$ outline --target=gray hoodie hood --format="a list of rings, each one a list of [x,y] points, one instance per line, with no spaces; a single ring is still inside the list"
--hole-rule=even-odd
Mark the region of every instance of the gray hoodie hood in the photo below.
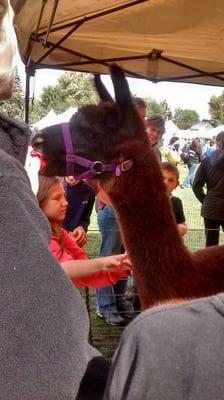
[[[30,141],[31,131],[28,125],[24,123],[18,121],[1,113],[0,114],[0,148],[18,160],[24,165],[26,157],[29,141]]]

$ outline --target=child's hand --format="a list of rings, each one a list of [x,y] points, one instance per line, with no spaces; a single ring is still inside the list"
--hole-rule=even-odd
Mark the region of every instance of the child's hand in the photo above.
[[[81,226],[76,227],[73,231],[69,233],[72,238],[74,239],[78,246],[82,247],[83,246],[87,243],[87,236],[85,231],[83,227]]]
[[[115,255],[104,257],[101,258],[102,262],[102,270],[105,271],[115,271],[121,269],[125,270],[126,272],[130,271],[132,266],[130,261],[127,256],[127,254],[123,254],[119,255]]]
[[[187,227],[186,225],[182,223],[183,224],[177,224],[177,228],[180,235],[183,236],[187,233]]]

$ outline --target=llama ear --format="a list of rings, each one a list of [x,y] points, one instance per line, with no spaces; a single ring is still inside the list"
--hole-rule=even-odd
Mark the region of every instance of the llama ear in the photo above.
[[[99,74],[95,74],[94,76],[94,80],[95,86],[99,96],[102,101],[105,101],[113,103],[114,102],[112,98],[102,82]]]
[[[131,111],[135,110],[135,107],[133,103],[131,94],[129,88],[128,83],[126,79],[122,69],[118,66],[115,64],[110,67],[111,74],[111,78],[113,83],[115,95],[116,102],[120,109],[120,110],[124,116],[125,115]]]

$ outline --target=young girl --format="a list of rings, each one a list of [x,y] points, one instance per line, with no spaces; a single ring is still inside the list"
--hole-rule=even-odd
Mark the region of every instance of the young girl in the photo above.
[[[60,179],[56,177],[46,177],[39,174],[39,189],[37,195],[40,207],[48,219],[50,223],[52,231],[52,235],[49,248],[53,255],[60,263],[64,270],[76,286],[88,286],[94,288],[106,286],[113,284],[120,278],[127,275],[127,271],[130,265],[126,255],[121,255],[105,257],[93,259],[89,259],[86,253],[77,245],[72,237],[61,227],[64,219],[67,206],[67,202],[65,198],[65,191],[62,183]]]

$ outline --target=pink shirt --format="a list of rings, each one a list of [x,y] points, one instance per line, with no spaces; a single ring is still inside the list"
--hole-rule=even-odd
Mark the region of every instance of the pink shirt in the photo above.
[[[65,230],[61,228],[63,240],[63,250],[57,240],[56,236],[52,235],[50,243],[49,248],[54,257],[60,262],[71,260],[75,260],[88,259],[87,255],[75,242]],[[116,281],[122,277],[127,276],[127,273],[123,270],[119,270],[113,272],[101,271],[87,276],[80,279],[72,279],[73,283],[78,287],[82,287],[85,286],[93,288],[98,288],[110,285],[113,285]]]

